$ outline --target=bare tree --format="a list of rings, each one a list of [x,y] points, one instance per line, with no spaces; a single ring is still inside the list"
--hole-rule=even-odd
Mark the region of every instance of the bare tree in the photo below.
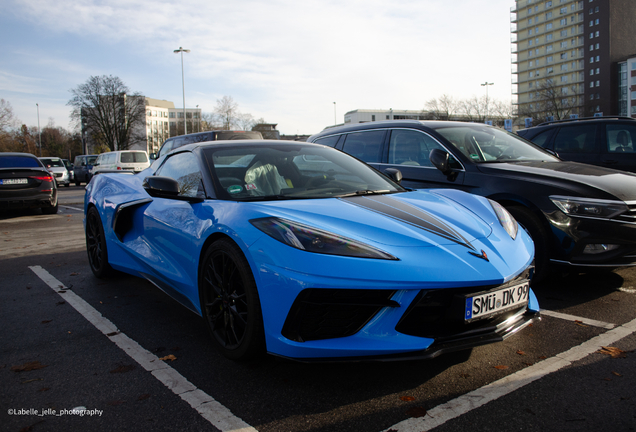
[[[67,104],[72,107],[71,119],[76,122],[94,143],[103,145],[112,150],[120,150],[127,149],[138,143],[145,143],[145,134],[141,133],[145,130],[145,98],[139,93],[130,94],[129,88],[117,77],[102,75],[104,76],[92,76],[83,84],[74,89],[70,90],[73,96]]]
[[[578,100],[580,92],[578,84],[566,85],[564,86],[556,84],[553,79],[548,78],[539,83],[537,90],[534,94],[533,103],[524,104],[519,108],[519,117],[533,118],[542,121],[550,117],[556,120],[566,119],[579,109]]]
[[[222,125],[222,129],[227,130],[232,130],[237,121],[237,118],[239,114],[238,109],[238,103],[235,102],[231,96],[223,96],[223,99],[217,100],[217,104],[214,111],[219,117],[221,121]]]
[[[456,114],[460,106],[460,102],[457,101],[451,96],[444,94],[438,99],[432,99],[426,102],[426,108],[431,118],[441,120],[450,120],[452,116]]]

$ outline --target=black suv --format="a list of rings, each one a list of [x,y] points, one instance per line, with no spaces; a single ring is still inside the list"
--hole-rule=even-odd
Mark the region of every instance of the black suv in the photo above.
[[[364,123],[327,129],[310,137],[308,141],[327,145],[344,151],[391,175],[395,180],[402,178],[402,185],[411,188],[456,188],[487,197],[502,204],[529,233],[535,242],[536,279],[540,279],[548,273],[549,263],[567,266],[611,268],[636,265],[636,175],[591,165],[563,161],[536,145],[504,130],[476,123],[398,120]]]
[[[569,120],[563,120],[543,123],[537,126],[521,130],[516,132],[521,136],[548,150],[553,151],[563,160],[587,163],[636,173],[636,120],[628,117],[594,117]]]

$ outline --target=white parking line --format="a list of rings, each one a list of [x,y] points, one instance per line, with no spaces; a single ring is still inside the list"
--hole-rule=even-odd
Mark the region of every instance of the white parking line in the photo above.
[[[603,328],[608,329],[612,329],[617,326],[614,324],[604,322],[586,318],[576,316],[553,311],[545,310],[541,309],[541,314],[547,316],[579,323],[591,326]]]
[[[81,208],[72,207],[67,205],[61,205],[61,204],[58,206],[62,207],[67,208],[78,211],[82,212],[85,211]]]
[[[203,391],[198,389],[177,371],[153,354],[142,347],[135,341],[119,331],[111,321],[103,317],[98,311],[76,294],[68,289],[58,280],[40,266],[31,266],[30,269],[44,282],[128,355],[172,391],[197,410],[199,414],[222,432],[257,432],[255,429],[233,414],[229,410]]]
[[[549,374],[557,371],[597,351],[603,346],[610,346],[615,342],[636,332],[636,319],[625,324],[608,331],[564,352],[535,364],[474,391],[468,393],[428,411],[424,417],[408,419],[389,428],[385,432],[389,430],[396,432],[421,432],[428,431],[487,403],[497,399]]]

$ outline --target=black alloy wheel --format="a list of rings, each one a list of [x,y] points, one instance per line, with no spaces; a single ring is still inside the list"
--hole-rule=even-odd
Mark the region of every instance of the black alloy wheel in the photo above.
[[[520,206],[511,206],[506,208],[522,227],[527,230],[534,243],[535,249],[535,273],[533,277],[533,282],[541,282],[550,274],[550,268],[549,253],[550,255],[549,244],[550,240],[549,233],[537,216],[528,209]]]
[[[108,258],[106,242],[104,231],[100,216],[98,211],[95,207],[91,207],[88,212],[86,220],[86,243],[89,263],[92,271],[97,278],[104,278],[110,276],[114,271],[108,262]]]
[[[226,239],[222,239],[213,243],[206,252],[203,259],[199,279],[199,286],[202,314],[215,346],[227,358],[240,361],[252,359],[263,353],[265,345],[261,309],[256,285],[249,264],[238,247],[232,242]]]
[[[56,193],[55,204],[53,205],[47,206],[41,208],[42,214],[47,215],[57,214],[58,213],[59,205],[57,195]]]

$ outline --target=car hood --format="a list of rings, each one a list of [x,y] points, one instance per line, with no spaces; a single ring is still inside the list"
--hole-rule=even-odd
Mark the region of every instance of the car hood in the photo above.
[[[417,191],[388,195],[376,195],[314,200],[280,201],[259,203],[262,212],[272,216],[288,219],[348,237],[371,240],[375,243],[394,246],[434,246],[459,244],[473,249],[472,242],[489,237],[492,232],[492,225],[496,219],[488,201],[482,198],[467,194],[461,196],[470,202],[471,208],[478,207],[477,213],[485,216],[479,216],[454,200],[431,191]],[[489,216],[492,220],[486,221]]]
[[[581,163],[564,161],[552,162],[533,161],[531,162],[522,162],[482,164],[478,166],[479,171],[485,174],[511,178],[530,182],[541,183],[577,192],[578,195],[605,199],[619,199],[625,201],[636,201],[636,174]]]

